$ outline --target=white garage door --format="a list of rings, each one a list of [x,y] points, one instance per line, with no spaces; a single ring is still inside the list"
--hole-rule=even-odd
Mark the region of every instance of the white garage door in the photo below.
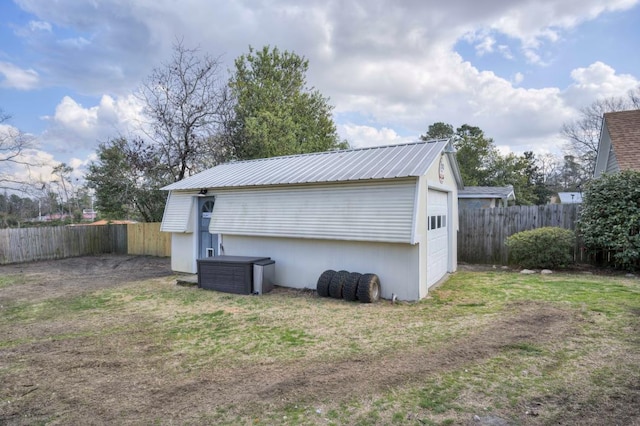
[[[447,273],[448,265],[449,243],[448,231],[450,219],[448,208],[448,194],[445,192],[429,189],[427,203],[427,212],[428,216],[427,225],[427,286],[429,287],[436,283]]]

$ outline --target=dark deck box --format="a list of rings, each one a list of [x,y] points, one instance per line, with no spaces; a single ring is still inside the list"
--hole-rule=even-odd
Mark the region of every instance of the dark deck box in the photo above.
[[[215,256],[197,260],[198,276],[198,286],[205,289],[238,294],[251,294],[253,291],[253,271],[254,263],[271,259],[266,257],[228,256]]]

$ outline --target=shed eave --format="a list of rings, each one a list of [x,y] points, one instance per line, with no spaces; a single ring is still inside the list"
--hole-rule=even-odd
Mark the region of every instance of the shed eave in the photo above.
[[[340,180],[329,180],[304,182],[306,181],[298,182],[292,181],[292,182],[268,184],[256,185],[236,185],[214,186],[177,186],[178,182],[159,188],[162,190],[180,192],[190,192],[205,189],[209,191],[222,190],[245,189],[261,189],[296,186],[309,186],[333,184],[339,185],[340,184],[363,182],[383,182],[412,180],[417,179],[421,175],[406,175],[402,176],[377,178]]]

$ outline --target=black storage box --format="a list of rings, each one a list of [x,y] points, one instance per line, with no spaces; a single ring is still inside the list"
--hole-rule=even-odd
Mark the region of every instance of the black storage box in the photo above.
[[[198,276],[198,286],[205,289],[238,294],[251,294],[253,291],[253,271],[254,263],[271,259],[266,257],[228,256],[215,256],[197,260]]]

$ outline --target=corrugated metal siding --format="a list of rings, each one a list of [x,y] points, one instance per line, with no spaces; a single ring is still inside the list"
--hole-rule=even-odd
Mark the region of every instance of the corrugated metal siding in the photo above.
[[[241,190],[218,193],[209,232],[224,234],[368,241],[411,243],[416,178],[379,183],[358,183],[280,188],[257,190]]]
[[[419,176],[425,174],[433,162],[437,160],[448,142],[447,140],[435,141],[336,151],[235,162],[220,165],[163,188],[167,190],[185,190],[189,189],[264,186],[372,180],[388,179]]]
[[[195,194],[171,191],[168,196],[161,225],[161,231],[166,232],[193,232],[193,218],[192,210],[194,202]]]

